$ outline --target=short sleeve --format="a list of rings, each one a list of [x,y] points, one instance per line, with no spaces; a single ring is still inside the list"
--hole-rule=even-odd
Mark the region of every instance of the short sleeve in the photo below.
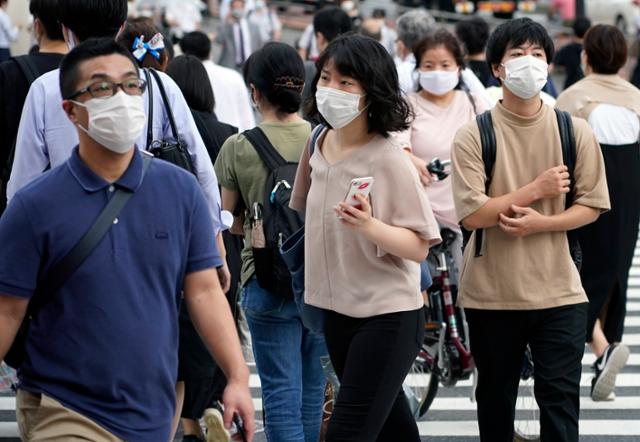
[[[454,201],[458,220],[462,221],[482,207],[490,198],[485,192],[486,175],[482,158],[481,147],[478,141],[479,131],[475,122],[471,122],[464,126],[457,132],[452,148],[452,182]]]
[[[574,173],[575,182],[574,187],[575,191],[574,204],[578,204],[600,210],[601,212],[605,212],[611,208],[604,161],[600,146],[593,132],[586,121],[578,118],[572,118],[576,140],[576,163]]]
[[[298,164],[296,175],[292,192],[290,199],[289,207],[297,212],[304,213],[306,209],[306,204],[307,196],[311,183],[310,173],[311,175],[309,141],[307,141],[306,145],[302,152],[300,160]]]
[[[396,144],[377,161],[374,175],[375,181],[372,188],[371,197],[371,203],[374,217],[388,225],[405,228],[413,231],[433,245],[440,242],[439,228],[434,216],[425,190],[419,180],[417,171],[408,158]],[[378,248],[378,257],[384,256],[387,252]]]
[[[193,189],[194,195],[194,199],[193,208],[191,214],[192,218],[190,223],[191,229],[189,236],[189,246],[185,273],[187,274],[214,267],[218,267],[224,264],[216,244],[216,235],[213,223],[209,213],[205,199],[201,189],[194,183]]]
[[[239,189],[235,165],[235,154],[238,135],[234,135],[227,139],[222,146],[215,163],[214,169],[220,185],[225,188],[234,191],[238,191]]]
[[[42,257],[41,240],[37,238],[24,203],[18,194],[12,201],[0,219],[0,244],[2,244],[2,253],[0,253],[0,294],[26,298],[31,298],[36,288]]]

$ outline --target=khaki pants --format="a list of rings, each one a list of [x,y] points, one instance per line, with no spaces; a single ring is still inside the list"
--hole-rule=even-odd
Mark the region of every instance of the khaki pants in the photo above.
[[[89,441],[96,442],[122,442],[122,440],[113,435],[97,424],[80,414],[65,407],[59,402],[45,395],[34,394],[18,389],[16,404],[17,421],[22,441],[35,442]]]

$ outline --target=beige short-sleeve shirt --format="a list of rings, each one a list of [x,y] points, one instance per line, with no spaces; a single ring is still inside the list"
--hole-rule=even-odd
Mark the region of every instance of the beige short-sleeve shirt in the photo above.
[[[291,207],[305,213],[305,303],[353,317],[367,317],[395,312],[415,310],[422,307],[423,301],[420,291],[420,269],[418,263],[392,255],[379,248],[357,231],[342,224],[334,212],[334,206],[345,199],[352,178],[371,176],[375,179],[370,196],[374,217],[387,224],[412,230],[431,243],[439,242],[439,231],[424,189],[420,183],[416,169],[394,139],[377,136],[369,143],[333,165],[327,162],[321,151],[322,135],[310,160],[308,147],[304,152],[300,161],[291,201]]]
[[[475,258],[475,234],[466,246],[459,292],[459,304],[465,307],[490,310],[499,309],[527,310],[548,308],[587,302],[578,272],[570,256],[566,232],[544,232],[522,238],[511,237],[497,227],[484,229],[483,256]],[[533,181],[543,171],[563,164],[562,152],[555,111],[545,104],[533,117],[522,117],[510,112],[500,103],[491,111],[496,138],[496,159],[489,195],[485,194],[485,173],[478,127],[475,121],[461,128],[455,138],[452,152],[454,200],[459,221],[478,211],[491,197],[498,197],[514,191]],[[574,203],[605,211],[610,208],[603,158],[595,136],[584,120],[573,118],[576,143],[575,192]],[[544,215],[554,215],[564,211],[565,199],[563,195],[555,198],[536,201],[531,207]]]

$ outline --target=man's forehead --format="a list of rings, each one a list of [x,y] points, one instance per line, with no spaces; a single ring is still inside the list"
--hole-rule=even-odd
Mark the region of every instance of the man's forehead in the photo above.
[[[111,54],[109,55],[96,57],[85,61],[80,65],[80,75],[84,80],[92,78],[97,76],[101,77],[120,78],[131,75],[138,75],[138,69],[129,58],[120,54]]]

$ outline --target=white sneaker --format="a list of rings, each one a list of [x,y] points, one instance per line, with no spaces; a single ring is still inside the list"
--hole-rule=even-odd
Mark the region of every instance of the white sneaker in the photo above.
[[[593,401],[607,401],[614,400],[615,396],[611,400],[610,395],[614,392],[616,378],[618,374],[624,367],[629,357],[629,348],[623,344],[610,344],[601,357],[597,359],[593,366],[596,374],[592,381],[591,397]]]
[[[231,440],[229,431],[225,429],[222,413],[216,408],[205,409],[203,418],[207,429],[207,442],[228,442]]]

